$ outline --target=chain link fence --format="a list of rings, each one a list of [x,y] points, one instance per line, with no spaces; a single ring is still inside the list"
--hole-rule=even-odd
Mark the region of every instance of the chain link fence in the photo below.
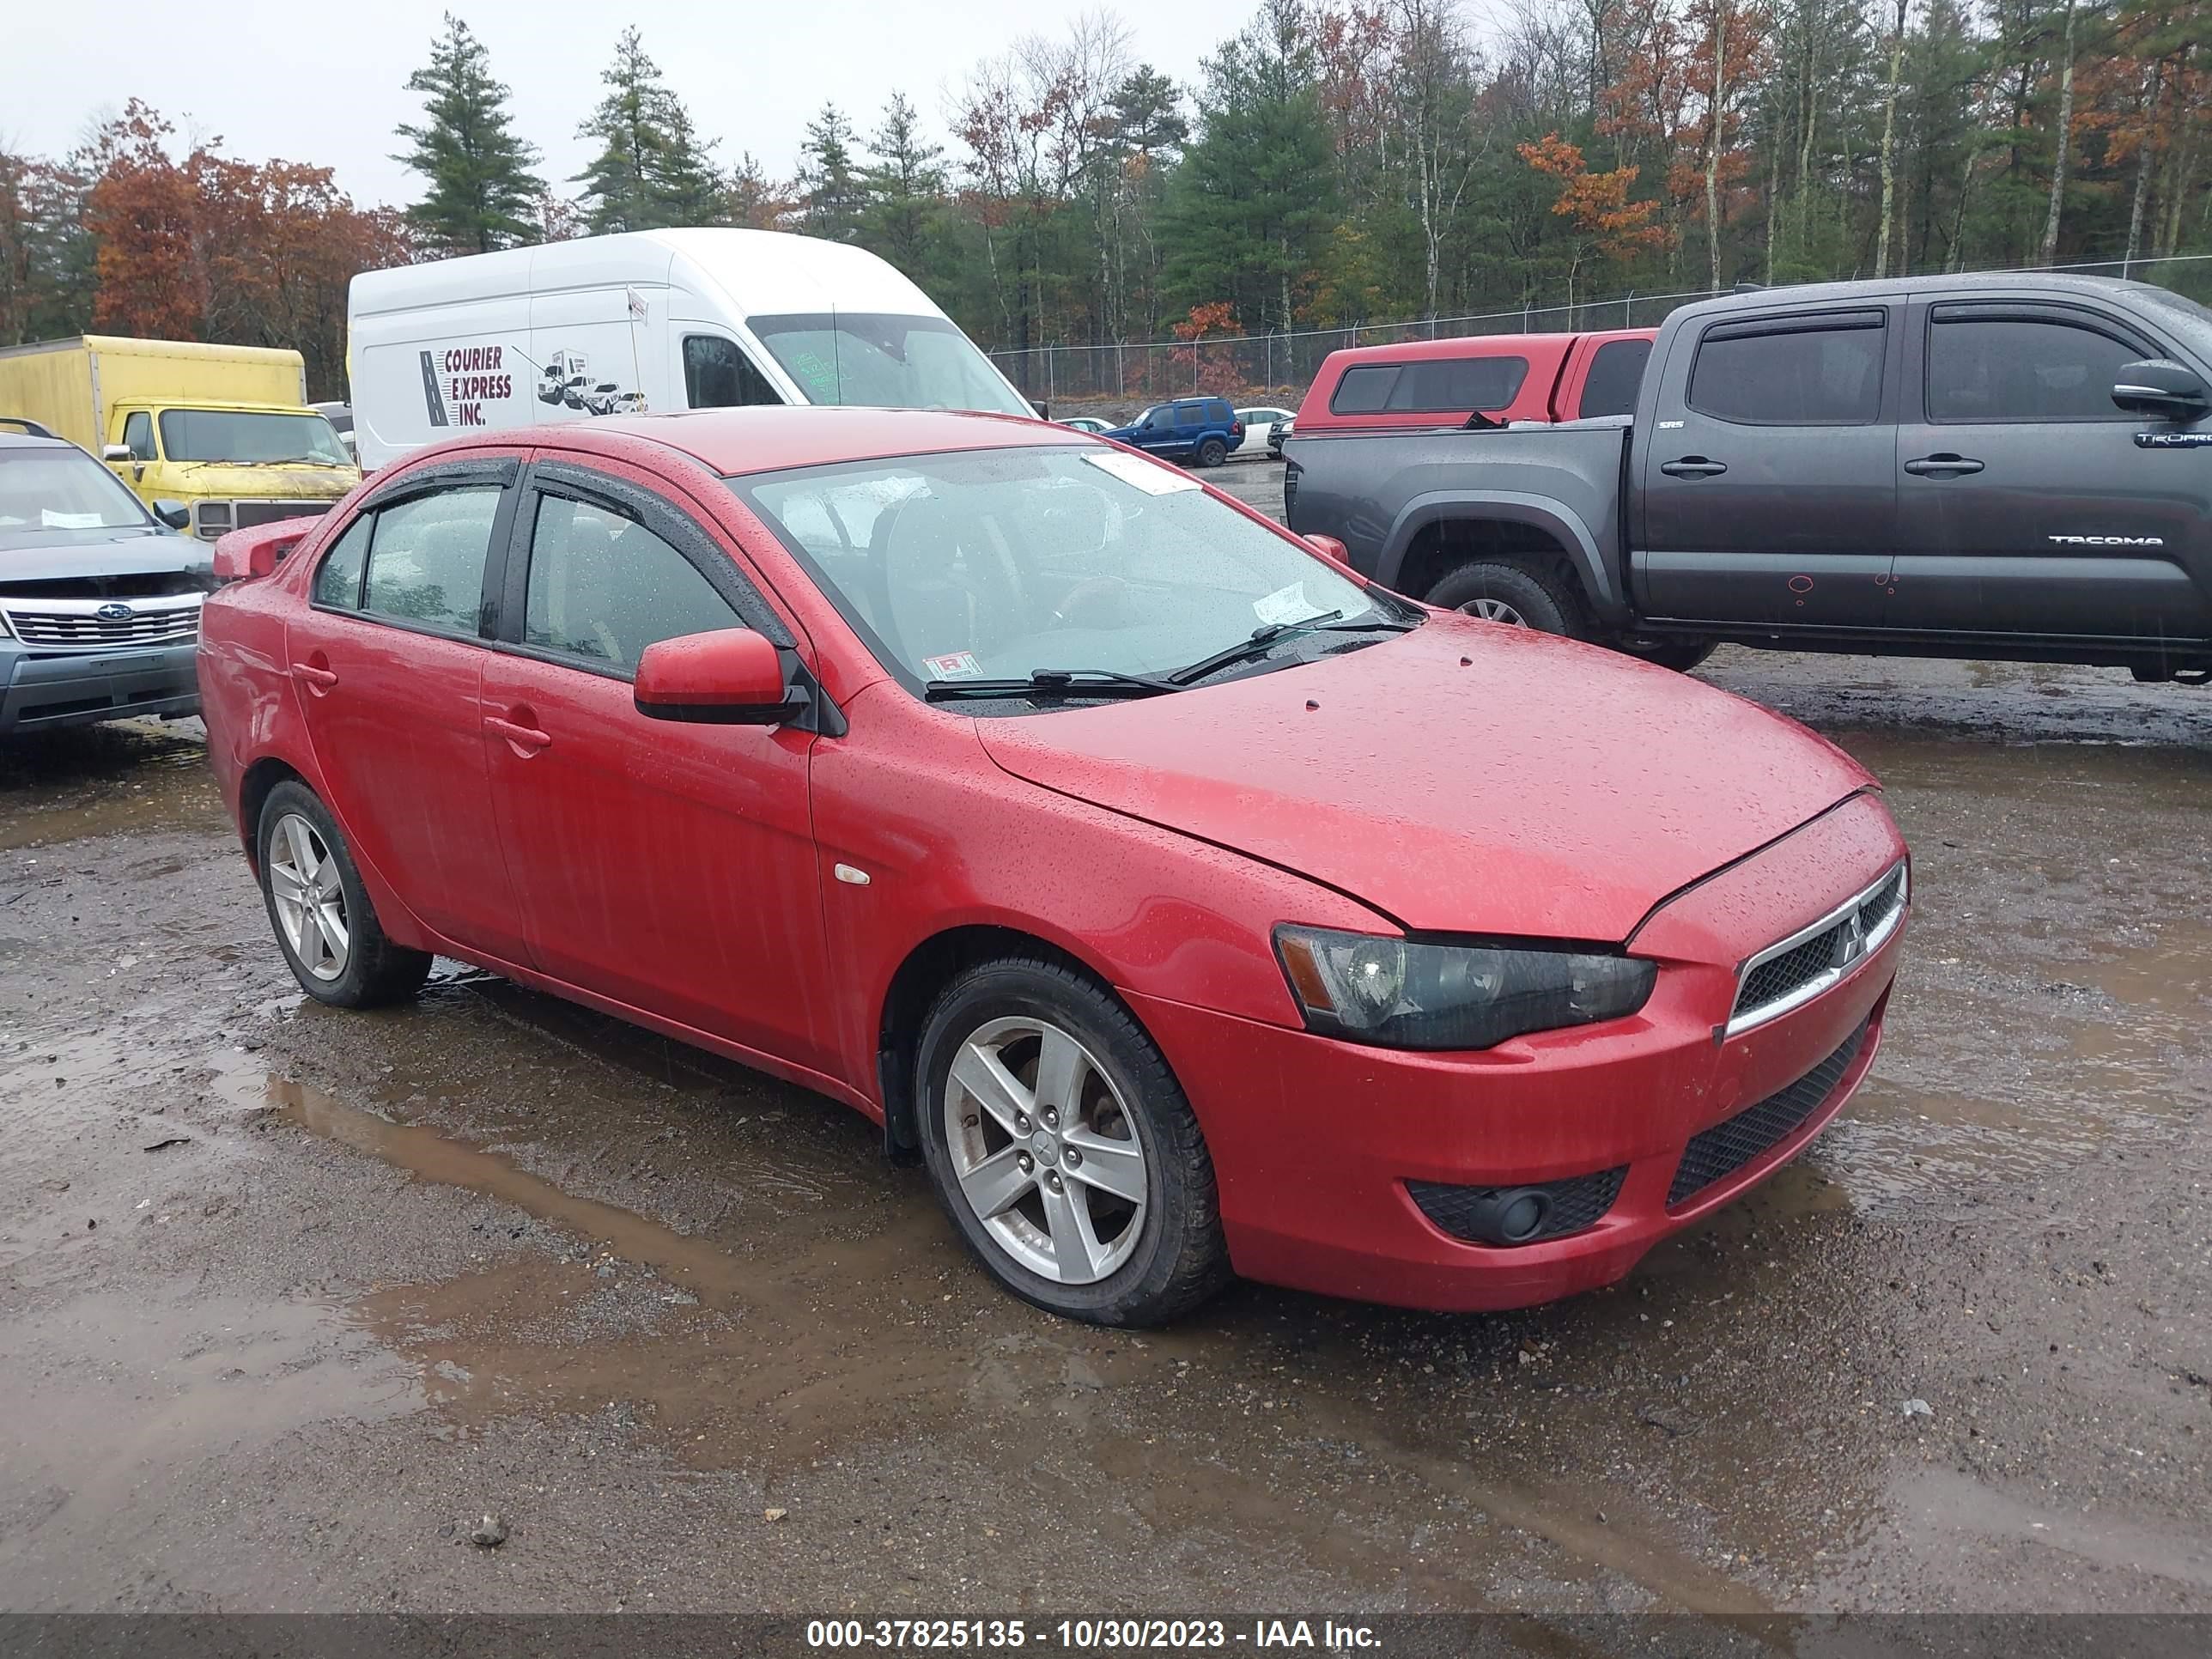
[[[1577,332],[1657,326],[1676,307],[1711,296],[1704,289],[1617,297],[1406,322],[1206,339],[996,349],[988,354],[1025,395],[1048,404],[1138,404],[1199,394],[1221,395],[1240,403],[1273,403],[1294,407],[1329,352],[1347,347],[1395,343],[1417,339],[1538,332]],[[2212,253],[2061,265],[2048,269],[2153,283],[2212,304]]]

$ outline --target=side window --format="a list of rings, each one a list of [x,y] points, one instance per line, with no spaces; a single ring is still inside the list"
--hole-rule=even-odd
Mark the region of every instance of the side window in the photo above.
[[[1329,408],[1334,414],[1357,414],[1382,412],[1388,405],[1390,392],[1399,374],[1398,365],[1364,365],[1346,369],[1332,395]]]
[[[375,517],[374,513],[360,514],[340,537],[318,566],[313,580],[312,600],[316,605],[347,610],[357,609],[361,602],[361,586]]]
[[[2100,331],[2052,319],[1947,314],[1938,309],[1929,327],[1925,390],[1927,418],[1938,422],[2112,422],[2136,419],[2117,408],[2110,395],[2121,366],[2148,354]]]
[[[644,526],[599,506],[551,495],[541,495],[532,538],[525,619],[526,644],[587,659],[626,672],[633,672],[644,648],[661,640],[744,625],[729,604],[681,553]]]
[[[1332,413],[1430,413],[1465,415],[1479,410],[1500,410],[1511,403],[1526,378],[1529,364],[1523,356],[1424,359],[1397,364],[1367,365],[1348,368],[1330,401]]]
[[[1169,407],[1160,407],[1151,411],[1143,423],[1146,430],[1164,430],[1171,427],[1174,421],[1174,410]]]
[[[367,612],[472,635],[482,632],[483,576],[491,532],[502,492],[495,486],[450,489],[403,501],[378,513],[372,553],[368,559],[362,609]]]
[[[1756,425],[1855,425],[1873,423],[1879,416],[1887,335],[1882,312],[1844,314],[1810,326],[1778,328],[1765,325],[1722,325],[1705,334],[1693,362],[1687,400],[1690,409],[1722,420]]]
[[[1237,418],[1233,412],[1225,403],[1218,400],[1207,405],[1207,417],[1212,422],[1224,424],[1230,423]]]
[[[1651,349],[1651,342],[1644,340],[1616,340],[1602,345],[1594,354],[1576,415],[1582,417],[1631,415],[1634,410],[1642,378]]]
[[[683,340],[683,358],[687,406],[693,409],[781,404],[783,400],[735,342],[719,336],[691,335]]]
[[[1205,419],[1201,405],[1187,404],[1179,406],[1176,411],[1176,422],[1178,427],[1201,425]]]
[[[157,460],[151,415],[145,411],[135,411],[127,416],[123,434],[123,442],[129,449],[134,460],[146,462]]]

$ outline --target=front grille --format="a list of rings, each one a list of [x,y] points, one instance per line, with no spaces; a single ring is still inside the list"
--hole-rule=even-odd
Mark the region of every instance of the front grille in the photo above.
[[[34,608],[9,605],[2,611],[9,630],[25,645],[42,648],[90,651],[192,643],[198,637],[202,596],[194,593],[131,604],[98,600],[48,600]],[[125,616],[102,617],[100,610],[125,611]]]
[[[328,500],[297,501],[252,501],[240,500],[234,504],[234,527],[245,527],[301,517],[317,517],[325,513],[336,503]]]
[[[195,505],[195,530],[199,538],[213,540],[232,529],[248,527],[297,517],[318,517],[335,505],[335,500],[270,500],[204,501]]]
[[[1753,958],[1743,972],[1727,1030],[1730,1036],[1796,1008],[1838,981],[1885,943],[1901,919],[1906,898],[1906,866],[1900,861],[1877,883],[1807,931]]]
[[[1628,1167],[1624,1165],[1578,1176],[1529,1186],[1549,1194],[1553,1203],[1544,1225],[1525,1243],[1565,1236],[1592,1226],[1608,1212],[1620,1194]],[[1480,1243],[1469,1218],[1473,1212],[1501,1188],[1477,1188],[1408,1180],[1407,1188],[1425,1216],[1444,1231],[1460,1238]]]
[[[1791,1134],[1828,1098],[1861,1051],[1870,1025],[1863,1021],[1835,1052],[1796,1081],[1692,1139],[1686,1146],[1668,1194],[1668,1207],[1677,1206],[1740,1169]]]

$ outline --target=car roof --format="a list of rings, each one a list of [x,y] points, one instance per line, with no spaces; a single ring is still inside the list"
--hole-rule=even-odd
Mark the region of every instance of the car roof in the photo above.
[[[2002,295],[2010,293],[2062,294],[2084,298],[2159,292],[2153,285],[2107,276],[2039,270],[1945,274],[1892,279],[1873,279],[1747,289],[1686,305],[1675,313],[1703,316],[1829,302],[1867,301],[1877,296],[1958,294],[1970,296]]]
[[[79,447],[64,439],[27,434],[0,425],[0,448],[76,448]]]
[[[1099,441],[1070,428],[1038,419],[976,412],[824,406],[762,405],[651,415],[606,416],[532,429],[477,434],[435,446],[440,454],[477,447],[510,448],[540,444],[598,449],[617,455],[632,445],[650,445],[686,454],[723,477],[914,454],[1060,444],[1091,445]]]

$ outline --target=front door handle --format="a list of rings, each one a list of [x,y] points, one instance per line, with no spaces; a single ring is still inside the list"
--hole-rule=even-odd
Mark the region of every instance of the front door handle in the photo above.
[[[1936,477],[1978,473],[1984,470],[1984,462],[1950,453],[1941,453],[1927,457],[1909,460],[1903,464],[1903,470],[1909,474]]]
[[[1701,456],[1694,455],[1661,464],[1660,471],[1666,475],[1680,477],[1702,477],[1721,475],[1728,470],[1725,463],[1711,460]]]
[[[292,674],[318,693],[334,688],[339,680],[337,674],[326,667],[310,662],[294,662],[290,665]]]
[[[535,726],[531,711],[525,708],[508,711],[513,719],[486,714],[483,720],[485,727],[504,738],[519,755],[527,757],[548,748],[553,740],[551,735]]]

